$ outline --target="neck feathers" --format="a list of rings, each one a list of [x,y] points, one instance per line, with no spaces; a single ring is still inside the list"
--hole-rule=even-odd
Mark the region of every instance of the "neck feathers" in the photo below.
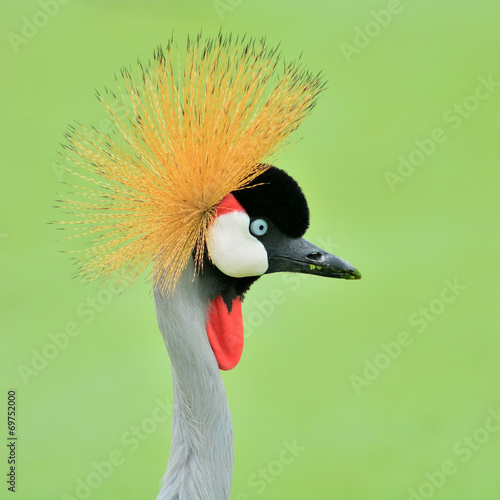
[[[156,309],[159,327],[165,342],[171,362],[174,394],[174,406],[171,447],[168,465],[158,500],[177,499],[229,499],[233,464],[233,438],[231,421],[225,391],[216,360],[208,340],[206,329],[206,313],[212,294],[199,277],[194,278],[194,265],[191,261],[171,295],[163,295],[158,288],[154,292]]]

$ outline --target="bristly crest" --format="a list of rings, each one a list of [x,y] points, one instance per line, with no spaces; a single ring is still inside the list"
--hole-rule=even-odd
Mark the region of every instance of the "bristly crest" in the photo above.
[[[199,270],[203,260],[207,230],[217,205],[228,193],[242,189],[258,175],[267,169],[267,165],[285,145],[289,136],[309,113],[322,86],[320,75],[312,75],[296,63],[285,65],[277,49],[267,48],[265,42],[219,34],[216,38],[188,40],[184,65],[171,39],[165,49],[158,48],[151,63],[146,67],[139,63],[136,76],[125,68],[117,80],[118,92],[106,91],[104,96],[98,95],[115,129],[111,134],[80,126],[70,131],[65,149],[70,172],[78,178],[78,183],[71,184],[77,197],[70,199],[64,197],[60,206],[72,219],[60,222],[64,228],[78,231],[71,237],[92,236],[91,246],[76,253],[83,276],[89,278],[118,276],[132,282],[153,262],[152,275],[163,291],[172,291],[192,254]]]

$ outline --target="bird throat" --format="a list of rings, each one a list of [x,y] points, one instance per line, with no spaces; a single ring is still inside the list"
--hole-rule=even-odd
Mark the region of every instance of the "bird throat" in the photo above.
[[[211,302],[208,310],[206,328],[209,341],[217,361],[218,365],[221,370],[229,370],[235,367],[238,363],[241,357],[244,341],[243,325],[241,301],[240,295],[233,299],[229,307],[220,294]]]

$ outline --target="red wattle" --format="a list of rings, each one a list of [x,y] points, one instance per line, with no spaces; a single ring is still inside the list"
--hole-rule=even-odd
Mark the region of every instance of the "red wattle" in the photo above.
[[[242,353],[244,340],[241,301],[240,296],[232,301],[231,313],[228,309],[221,296],[217,296],[211,303],[208,312],[206,328],[209,341],[218,363],[220,370],[229,370],[235,367],[239,361]]]

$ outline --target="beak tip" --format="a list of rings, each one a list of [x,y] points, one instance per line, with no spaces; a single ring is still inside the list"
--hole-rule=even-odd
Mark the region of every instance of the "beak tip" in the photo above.
[[[346,277],[346,279],[354,280],[358,280],[362,278],[362,276],[361,272],[357,269],[353,269]]]

